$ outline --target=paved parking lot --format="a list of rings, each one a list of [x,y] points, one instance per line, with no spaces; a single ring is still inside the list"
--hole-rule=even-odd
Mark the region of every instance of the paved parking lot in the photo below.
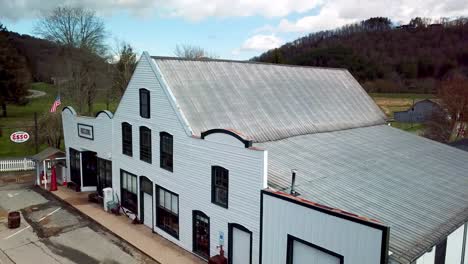
[[[10,184],[0,187],[0,263],[16,263],[20,264],[39,263],[57,264],[62,263],[85,263],[89,264],[106,263],[110,264],[125,263],[157,263],[136,249],[81,215],[49,194],[33,187],[29,184]],[[7,215],[8,211],[20,211],[22,216],[20,228],[15,229],[7,229]]]

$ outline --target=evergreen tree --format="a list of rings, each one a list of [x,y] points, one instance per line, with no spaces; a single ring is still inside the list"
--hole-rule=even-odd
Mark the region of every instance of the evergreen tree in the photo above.
[[[4,26],[0,24],[0,103],[2,110],[2,116],[7,117],[7,103],[20,103],[24,101],[24,99],[27,94],[28,85],[30,84],[31,78],[30,72],[25,59],[10,42],[8,37],[9,33]]]

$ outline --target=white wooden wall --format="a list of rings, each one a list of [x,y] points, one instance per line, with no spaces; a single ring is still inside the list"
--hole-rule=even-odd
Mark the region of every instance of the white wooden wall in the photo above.
[[[287,250],[287,238],[288,234],[341,255],[344,257],[344,263],[351,264],[376,264],[381,263],[381,251],[383,231],[382,230],[315,210],[299,204],[272,196],[266,192],[263,195],[262,254],[262,264],[283,264],[286,262]]]
[[[228,223],[239,223],[253,232],[253,263],[258,263],[259,231],[260,191],[265,187],[266,179],[266,151],[247,149],[241,144],[237,145],[230,138],[212,137],[214,141],[191,137],[183,120],[177,113],[173,97],[164,85],[164,81],[157,75],[157,68],[151,58],[145,52],[140,60],[113,119],[114,140],[112,144],[113,162],[113,188],[120,195],[120,168],[139,176],[146,176],[155,184],[159,185],[179,195],[179,239],[174,238],[155,226],[154,231],[187,250],[192,252],[192,210],[199,210],[205,213],[210,219],[210,252],[211,256],[218,254],[218,236],[220,231],[224,233],[225,248],[227,256]],[[211,203],[211,168],[214,164],[229,169],[229,209]],[[174,171],[170,172],[159,167],[159,134],[163,131],[173,134],[174,144]],[[152,165],[139,160],[139,126],[146,126],[152,130]],[[132,125],[133,143],[133,158],[122,154],[121,129],[121,122],[127,122]],[[139,116],[139,88],[144,88],[150,91],[151,105],[151,119],[145,119]]]
[[[97,153],[97,157],[109,160],[112,160],[112,146],[113,142],[112,139],[113,131],[112,120],[106,113],[102,112],[96,117],[78,116],[72,107],[67,107],[62,112],[62,119],[64,135],[64,140],[66,156],[67,174],[69,174],[70,165],[69,160],[69,148],[73,148],[79,151],[93,151]],[[88,125],[93,127],[94,140],[83,138],[78,136],[78,130],[77,123]],[[82,191],[90,191],[96,189],[93,187],[89,187],[85,188],[82,188]]]

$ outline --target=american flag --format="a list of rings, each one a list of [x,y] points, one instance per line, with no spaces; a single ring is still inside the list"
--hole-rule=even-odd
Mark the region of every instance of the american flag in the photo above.
[[[61,104],[60,95],[58,95],[55,100],[50,110],[51,114],[52,113],[56,112],[58,106]]]

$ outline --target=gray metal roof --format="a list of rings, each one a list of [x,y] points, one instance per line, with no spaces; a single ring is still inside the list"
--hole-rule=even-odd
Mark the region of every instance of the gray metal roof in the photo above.
[[[403,263],[409,263],[451,232],[468,220],[468,153],[385,125],[374,126],[326,133],[320,133],[293,137],[277,141],[257,144],[269,151],[269,185],[280,190],[289,190],[291,177],[291,169],[297,169],[296,189],[302,198],[379,220],[390,227],[390,249],[393,259]]]
[[[217,128],[232,129],[238,131],[257,142],[262,142],[281,139],[293,136],[382,124],[385,118],[382,112],[347,70],[311,67],[304,67],[221,60],[191,60],[163,57],[152,57],[159,68],[165,81],[174,95],[194,134],[199,135],[204,131]]]

